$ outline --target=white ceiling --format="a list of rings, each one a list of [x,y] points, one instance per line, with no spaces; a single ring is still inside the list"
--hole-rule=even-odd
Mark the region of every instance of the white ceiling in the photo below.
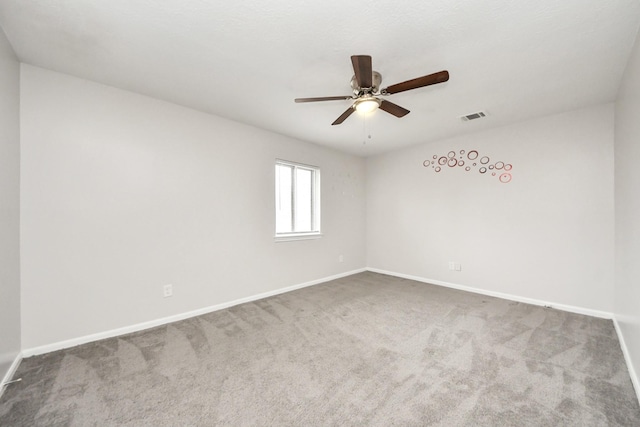
[[[562,111],[614,100],[640,21],[640,0],[437,0],[425,1],[379,0],[327,0],[315,2],[247,0],[1,0],[0,24],[22,62],[133,91],[365,157],[409,145]],[[378,110],[365,119],[355,113],[340,126],[330,125],[349,105],[348,101],[294,104],[294,97],[350,95],[351,54],[372,54],[373,68],[383,75],[382,87],[445,69],[451,73],[449,82],[390,96],[385,98],[412,111],[400,119]],[[463,123],[458,117],[481,110],[489,113],[486,119]]]

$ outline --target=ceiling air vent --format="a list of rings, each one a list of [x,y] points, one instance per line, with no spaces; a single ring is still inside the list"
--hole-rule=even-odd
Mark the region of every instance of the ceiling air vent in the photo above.
[[[486,113],[481,111],[479,112],[478,112],[467,115],[460,117],[462,121],[469,121],[486,117]]]

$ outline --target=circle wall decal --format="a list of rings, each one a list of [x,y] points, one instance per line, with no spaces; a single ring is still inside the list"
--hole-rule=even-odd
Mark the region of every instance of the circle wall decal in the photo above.
[[[512,175],[509,173],[502,173],[499,178],[500,182],[505,183],[507,183],[511,181]]]
[[[424,168],[425,167],[428,167],[430,165],[430,161],[429,160],[425,160],[423,163]]]
[[[457,160],[454,158],[450,158],[448,161],[448,165],[449,167],[453,167],[457,165]]]
[[[435,168],[435,172],[440,172],[441,171],[441,167],[439,166]]]
[[[443,156],[438,159],[438,164],[440,165],[444,165],[447,163],[448,159],[445,157]]]
[[[480,161],[481,164],[487,164],[489,161],[490,160],[489,157],[485,156],[481,158]]]
[[[485,167],[481,167],[479,170],[480,173],[483,174],[487,172],[487,169]]]
[[[473,160],[477,159],[478,155],[478,152],[475,150],[471,150],[473,151],[469,151],[468,155],[467,153],[467,157],[469,160]]]

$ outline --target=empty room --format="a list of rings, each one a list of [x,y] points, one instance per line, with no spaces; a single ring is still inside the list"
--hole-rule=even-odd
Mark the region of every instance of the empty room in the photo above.
[[[287,1],[0,0],[0,426],[640,426],[640,0],[443,1],[294,2]]]

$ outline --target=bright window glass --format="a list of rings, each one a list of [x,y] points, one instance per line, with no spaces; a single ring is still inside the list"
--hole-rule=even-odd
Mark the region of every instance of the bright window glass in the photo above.
[[[275,165],[276,213],[276,237],[302,237],[310,235],[320,235],[320,173],[319,168],[281,160],[277,160]]]

